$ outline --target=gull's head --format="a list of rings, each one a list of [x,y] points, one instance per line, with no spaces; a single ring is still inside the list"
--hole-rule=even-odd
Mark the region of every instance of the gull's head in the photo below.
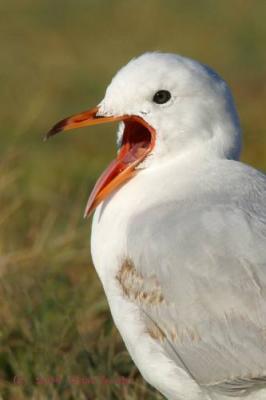
[[[146,53],[141,56],[132,60],[117,73],[106,90],[105,96],[98,106],[92,109],[65,119],[54,126],[47,136],[50,136],[62,130],[67,130],[88,125],[114,121],[120,121],[118,131],[118,153],[117,157],[102,175],[98,181],[90,197],[86,211],[87,215],[103,200],[115,190],[134,176],[141,169],[154,168],[179,157],[192,157],[202,156],[206,158],[225,158],[238,159],[241,145],[241,132],[237,115],[231,93],[226,83],[215,72],[205,65],[190,59],[173,54],[161,53]]]

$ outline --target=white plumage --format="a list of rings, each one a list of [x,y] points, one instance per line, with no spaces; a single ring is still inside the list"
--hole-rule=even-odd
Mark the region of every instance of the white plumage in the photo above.
[[[266,398],[266,176],[239,161],[241,131],[231,95],[226,83],[211,69],[195,61],[171,54],[147,53],[131,62],[120,70],[107,89],[105,97],[97,109],[97,117],[126,120],[120,116],[137,116],[146,122],[155,132],[155,144],[135,167],[134,175],[102,199],[95,212],[92,229],[92,253],[95,266],[103,285],[114,320],[134,361],[145,379],[171,400],[227,400],[232,399],[261,400]],[[153,101],[155,92],[166,89],[171,95],[170,100],[160,105]],[[118,143],[123,144],[125,122],[120,122]]]

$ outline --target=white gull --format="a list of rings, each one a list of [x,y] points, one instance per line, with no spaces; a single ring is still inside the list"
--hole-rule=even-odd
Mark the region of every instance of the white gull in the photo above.
[[[107,297],[114,320],[134,361],[145,379],[170,400],[227,400],[232,399],[261,400],[266,398],[266,177],[260,172],[238,161],[241,147],[241,130],[230,90],[224,81],[210,68],[193,60],[172,54],[146,53],[130,62],[118,72],[107,89],[105,97],[97,107],[61,121],[49,132],[48,137],[62,130],[111,121],[120,121],[118,132],[118,155],[98,181],[88,203],[86,215],[96,209],[93,220],[91,245],[93,260]]]

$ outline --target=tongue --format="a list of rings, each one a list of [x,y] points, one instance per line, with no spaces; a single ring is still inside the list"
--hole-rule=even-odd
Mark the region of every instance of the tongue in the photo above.
[[[142,156],[144,156],[146,151],[147,145],[148,144],[144,141],[143,141],[133,145],[124,155],[120,154],[122,153],[122,149],[118,156],[118,158],[124,163],[128,164],[138,160],[142,161]],[[122,156],[121,159],[120,159],[120,155]]]

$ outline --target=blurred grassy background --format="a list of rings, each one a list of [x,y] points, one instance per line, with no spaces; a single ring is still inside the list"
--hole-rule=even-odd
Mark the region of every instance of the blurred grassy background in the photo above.
[[[161,399],[162,397],[145,384],[132,363],[116,330],[113,326],[99,281],[89,260],[89,223],[81,218],[86,199],[98,175],[115,153],[115,126],[92,127],[89,134],[85,129],[73,135],[64,135],[44,144],[41,140],[42,136],[58,119],[96,104],[102,97],[106,86],[114,73],[131,58],[147,50],[159,50],[180,53],[202,61],[212,66],[228,81],[233,91],[239,111],[245,139],[242,159],[260,169],[266,169],[266,135],[263,121],[266,103],[266,23],[266,2],[262,0],[185,1],[157,0],[37,0],[2,0],[0,7],[0,46],[1,50],[0,79],[0,167],[0,399]],[[69,384],[68,377],[105,376],[113,379],[122,375],[131,379],[130,384]],[[54,384],[35,380],[50,377],[62,377],[62,382]],[[12,382],[15,374],[22,380],[16,384]]]

